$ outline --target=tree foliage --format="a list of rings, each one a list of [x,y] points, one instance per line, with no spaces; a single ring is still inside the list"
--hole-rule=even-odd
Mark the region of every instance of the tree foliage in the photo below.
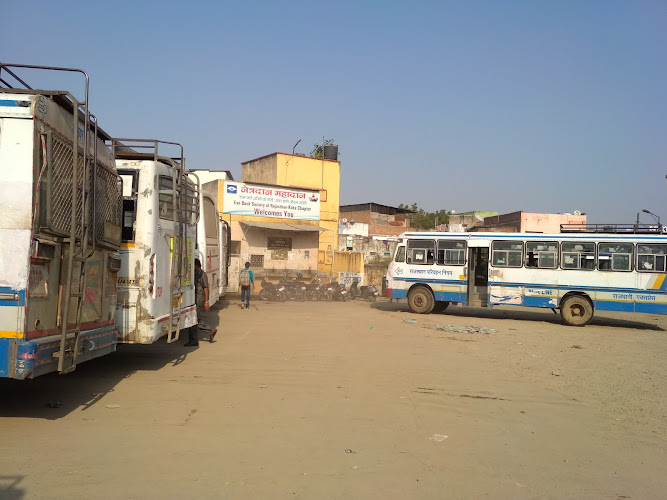
[[[418,207],[417,203],[414,203],[410,206],[399,203],[398,208],[410,210],[413,212],[405,215],[411,222],[411,228],[418,230],[422,229],[425,230],[434,229],[437,225],[449,223],[450,212],[446,210],[441,210],[434,212],[428,212]]]
[[[334,140],[332,139],[326,139],[323,144],[314,144],[314,149],[310,152],[310,156],[314,158],[321,159],[325,158],[324,157],[324,146],[328,145],[332,145],[335,144]]]

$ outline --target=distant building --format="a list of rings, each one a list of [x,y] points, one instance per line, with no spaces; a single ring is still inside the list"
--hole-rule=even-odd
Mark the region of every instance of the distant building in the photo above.
[[[448,224],[441,225],[438,230],[448,232],[468,232],[474,230],[476,227],[484,225],[484,221],[485,217],[498,216],[497,212],[472,211],[455,214],[450,214]]]
[[[410,230],[410,221],[406,216],[412,210],[371,203],[344,205],[340,207],[338,251],[349,251],[362,252],[366,263],[393,256],[399,234]]]
[[[578,213],[572,214],[567,213],[563,214],[531,213],[519,211],[510,213],[485,217],[483,225],[475,227],[474,231],[507,232],[540,233],[561,233],[561,224],[581,224],[585,225],[587,221],[587,215]]]
[[[340,222],[343,226],[347,225],[352,226],[357,223],[363,223],[368,225],[368,236],[396,236],[402,233],[410,230],[410,221],[406,216],[412,210],[383,205],[375,203],[363,203],[365,204],[345,205],[340,206]]]

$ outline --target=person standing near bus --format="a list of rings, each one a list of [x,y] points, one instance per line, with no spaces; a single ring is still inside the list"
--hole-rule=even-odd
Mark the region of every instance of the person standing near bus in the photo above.
[[[208,279],[206,274],[201,267],[201,263],[199,259],[195,259],[195,297],[197,317],[198,324],[193,326],[189,330],[189,339],[185,346],[192,347],[199,345],[198,332],[199,329],[209,332],[209,342],[213,342],[218,329],[211,329],[202,319],[203,313],[210,311],[209,298],[209,292]]]
[[[245,268],[240,272],[239,279],[239,283],[241,286],[241,303],[242,309],[245,305],[245,309],[249,309],[250,293],[250,288],[254,289],[254,277],[253,273],[250,269],[250,262],[245,262]]]

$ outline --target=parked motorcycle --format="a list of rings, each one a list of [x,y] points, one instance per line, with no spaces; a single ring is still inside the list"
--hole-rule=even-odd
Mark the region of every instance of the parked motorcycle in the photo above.
[[[373,302],[377,300],[379,293],[375,285],[371,285],[358,287],[359,280],[355,278],[350,286],[349,295],[351,299],[359,298]]]
[[[285,288],[286,297],[290,300],[303,301],[306,297],[306,284],[300,281],[295,277],[292,281],[282,280],[278,283]]]
[[[326,289],[322,285],[320,279],[316,277],[312,280],[310,284],[306,285],[305,296],[306,300],[317,301],[321,300],[325,300],[324,294]]]
[[[354,299],[360,296],[360,291],[358,287],[359,282],[358,278],[354,278],[351,284],[348,292],[351,299]]]
[[[265,301],[275,301],[284,302],[286,299],[285,287],[281,285],[277,285],[263,279],[262,284],[262,288],[259,293],[259,298]]]
[[[367,286],[362,286],[360,289],[360,298],[367,300],[374,303],[379,295],[379,293],[376,286],[372,284]]]
[[[333,280],[330,284],[332,296],[333,300],[347,301],[349,300],[349,296],[344,286]]]

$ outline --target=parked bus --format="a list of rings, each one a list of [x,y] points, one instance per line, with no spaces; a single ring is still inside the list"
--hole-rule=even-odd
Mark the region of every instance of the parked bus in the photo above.
[[[564,226],[561,234],[507,233],[403,233],[387,272],[387,296],[391,298],[407,298],[410,309],[418,314],[444,310],[450,303],[489,308],[499,305],[510,305],[558,309],[564,322],[573,326],[584,326],[592,319],[595,311],[621,311],[643,313],[667,314],[667,285],[666,274],[667,238],[661,227],[648,229],[647,234],[636,234],[633,227],[615,227],[619,232],[611,233],[608,226],[581,226],[570,228]]]
[[[0,186],[0,369],[0,377],[20,379],[32,378],[50,372],[70,373],[80,363],[112,352],[116,349],[117,333],[114,318],[117,295],[117,274],[120,267],[121,181],[116,172],[112,153],[104,141],[109,138],[98,126],[88,106],[88,75],[79,69],[7,64],[0,63],[0,162],[3,180]],[[47,72],[71,72],[81,74],[85,80],[85,97],[81,102],[67,90],[32,90],[15,72],[16,68],[38,70],[43,74]]]
[[[194,277],[194,255],[197,223],[199,218],[199,185],[188,176],[184,169],[183,149],[180,144],[147,139],[112,139],[111,147],[116,159],[116,168],[123,182],[121,267],[118,278],[118,300],[115,317],[119,332],[119,343],[150,344],[167,335],[167,342],[177,341],[181,329],[188,328],[196,324]],[[175,157],[161,155],[158,150],[160,146],[180,151],[180,155]]]
[[[224,296],[228,280],[230,232],[228,223],[222,219],[216,208],[216,204],[213,195],[208,193],[204,184],[200,198],[200,217],[197,226],[197,234],[195,256],[201,261],[202,269],[207,275],[209,286],[209,302],[211,306]],[[216,188],[218,183],[213,183]]]

